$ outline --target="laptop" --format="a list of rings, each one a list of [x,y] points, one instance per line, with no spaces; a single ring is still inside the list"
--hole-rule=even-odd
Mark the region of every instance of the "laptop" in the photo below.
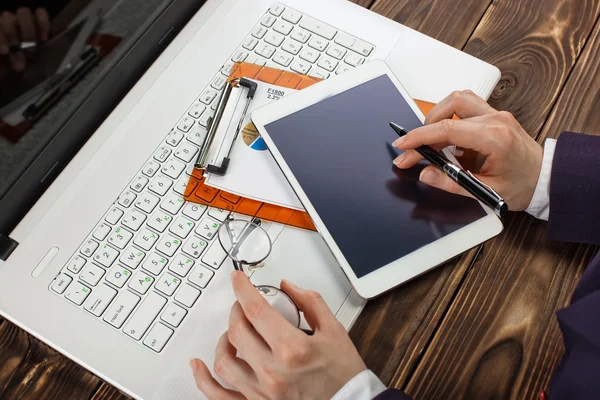
[[[486,99],[500,76],[495,68],[344,0],[195,0],[163,1],[141,27],[108,57],[96,85],[82,96],[40,143],[22,156],[25,164],[14,167],[0,201],[0,314],[133,398],[148,399],[201,399],[188,367],[189,357],[199,357],[212,366],[216,341],[227,328],[229,312],[234,300],[229,278],[232,268],[214,234],[228,213],[218,209],[185,202],[182,197],[197,154],[206,134],[206,128],[233,62],[243,61],[285,69],[326,79],[373,59],[388,59],[409,92],[436,101],[454,89],[471,89]],[[301,286],[320,292],[343,325],[349,330],[366,303],[354,291],[319,234],[266,221],[264,225],[274,245],[265,266],[253,274],[252,283],[277,285],[283,277]],[[411,78],[425,68],[434,78],[433,89]],[[437,54],[454,57],[445,65]],[[136,2],[114,2],[113,8]]]

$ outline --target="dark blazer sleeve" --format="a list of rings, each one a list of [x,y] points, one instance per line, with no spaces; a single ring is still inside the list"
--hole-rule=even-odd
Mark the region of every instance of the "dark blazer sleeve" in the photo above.
[[[378,395],[374,400],[411,400],[411,398],[403,392],[399,390],[395,389],[388,389]]]
[[[600,244],[600,136],[594,136],[565,132],[558,139],[553,160],[550,184],[548,234],[550,240],[569,242]]]

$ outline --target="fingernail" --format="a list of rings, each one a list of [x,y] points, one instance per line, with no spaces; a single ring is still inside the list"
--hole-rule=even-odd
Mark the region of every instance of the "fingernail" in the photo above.
[[[293,288],[298,290],[302,290],[301,288],[291,282],[286,279],[282,279],[282,283],[283,282],[287,283],[285,284],[291,286]]]
[[[197,360],[195,358],[191,358],[189,361],[190,368],[191,368],[193,373],[196,373],[197,369],[198,371],[198,367]]]
[[[395,165],[399,165],[400,164],[404,161],[405,157],[405,153],[402,153],[393,160],[393,162]]]
[[[393,142],[392,146],[397,147],[404,142],[405,138],[406,137],[401,137],[397,139]]]
[[[231,272],[230,277],[232,281],[235,279],[237,271],[235,271],[235,270]]]
[[[434,185],[438,182],[440,178],[440,174],[439,172],[428,169],[422,171],[419,178],[421,182],[422,182],[429,185]]]

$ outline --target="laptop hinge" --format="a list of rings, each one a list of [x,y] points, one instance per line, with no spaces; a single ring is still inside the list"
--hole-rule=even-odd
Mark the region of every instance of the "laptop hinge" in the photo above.
[[[19,243],[9,237],[0,234],[0,260],[6,261],[9,259],[8,258],[17,247]]]

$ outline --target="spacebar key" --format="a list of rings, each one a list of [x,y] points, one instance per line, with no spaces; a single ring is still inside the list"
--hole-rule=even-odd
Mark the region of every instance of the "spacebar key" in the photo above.
[[[136,340],[140,340],[143,335],[157,316],[167,301],[165,298],[153,292],[151,292],[146,298],[124,328],[122,331]]]

